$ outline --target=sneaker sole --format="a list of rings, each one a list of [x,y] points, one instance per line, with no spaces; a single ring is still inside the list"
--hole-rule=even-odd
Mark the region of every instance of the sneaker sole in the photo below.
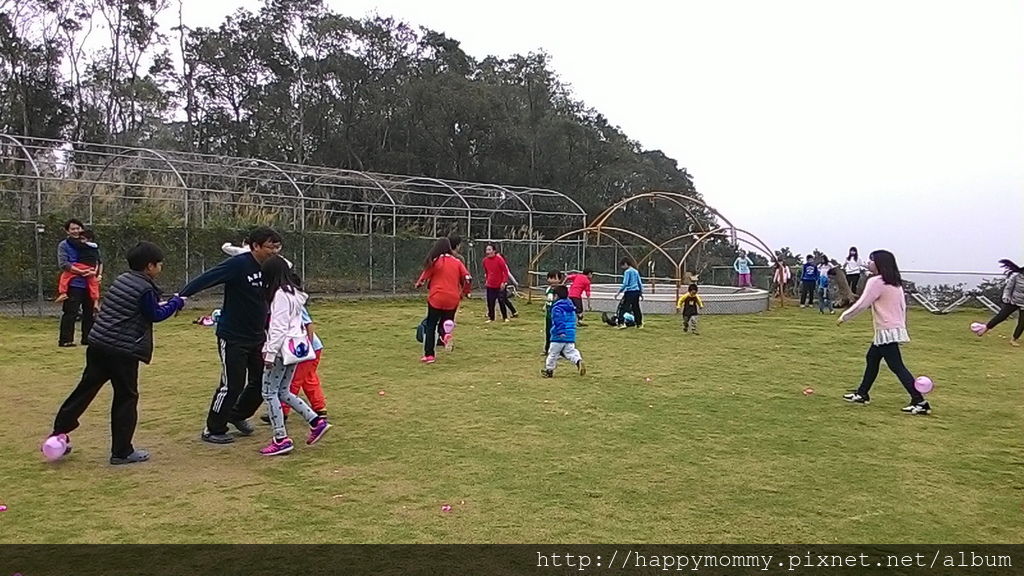
[[[294,445],[288,447],[274,452],[268,453],[260,452],[261,455],[269,457],[282,455],[290,453],[294,449]]]
[[[219,445],[224,445],[234,443],[234,438],[223,440],[216,440],[211,438],[207,436],[201,436],[202,441],[210,444]]]
[[[845,401],[852,404],[870,405],[870,400],[862,402],[858,402],[852,399],[848,399],[844,398],[844,402]]]
[[[314,437],[306,440],[307,445],[313,445],[317,443],[333,426],[332,424],[327,424],[320,434]]]
[[[116,466],[119,465],[126,465],[146,462],[150,459],[148,457],[140,460],[116,459],[112,458],[109,463]]]

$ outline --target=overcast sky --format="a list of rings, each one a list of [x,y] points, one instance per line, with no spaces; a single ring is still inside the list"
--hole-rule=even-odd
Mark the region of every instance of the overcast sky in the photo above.
[[[903,269],[995,271],[998,258],[1024,259],[1024,4],[1021,0],[945,1],[876,0],[844,1],[642,1],[601,3],[569,1],[465,2],[441,0],[327,0],[335,11],[357,17],[375,12],[446,33],[475,58],[547,50],[558,75],[573,88],[576,97],[602,113],[647,149],[661,149],[689,170],[704,198],[738,225],[759,235],[772,247],[790,246],[798,254],[818,248],[839,259],[854,244],[864,253],[880,247],[894,251]],[[185,0],[185,24],[215,26],[239,5],[258,10],[259,0]]]

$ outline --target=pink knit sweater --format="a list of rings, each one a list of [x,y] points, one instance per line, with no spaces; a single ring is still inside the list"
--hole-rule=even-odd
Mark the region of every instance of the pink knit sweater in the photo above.
[[[844,312],[840,318],[844,322],[855,317],[870,307],[872,311],[873,321],[875,332],[875,344],[881,344],[910,341],[906,329],[906,299],[902,287],[885,284],[881,276],[873,276],[867,280],[863,293],[856,303]]]

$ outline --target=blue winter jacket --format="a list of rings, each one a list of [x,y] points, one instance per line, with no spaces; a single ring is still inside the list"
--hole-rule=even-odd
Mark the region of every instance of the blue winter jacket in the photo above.
[[[550,338],[551,342],[570,343],[575,343],[576,339],[576,327],[577,319],[575,307],[569,299],[561,299],[556,301],[552,307],[551,314],[551,323]]]

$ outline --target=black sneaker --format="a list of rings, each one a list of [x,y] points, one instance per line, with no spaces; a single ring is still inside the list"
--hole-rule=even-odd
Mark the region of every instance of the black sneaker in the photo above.
[[[150,459],[150,455],[148,451],[140,449],[137,449],[128,456],[122,458],[118,457],[110,457],[110,465],[123,465],[144,462]]]
[[[850,393],[844,395],[843,398],[847,402],[863,404],[870,404],[870,399],[868,395],[862,395],[858,393]]]
[[[583,360],[581,359],[577,364],[577,366],[578,372],[580,376],[585,376],[586,374],[586,368]]]
[[[553,370],[541,369],[541,373],[542,377],[547,378],[553,378]]]
[[[236,439],[227,433],[217,434],[210,433],[208,430],[204,430],[201,436],[202,441],[213,444],[223,445],[233,443]]]
[[[916,404],[911,404],[901,409],[905,413],[913,415],[928,415],[931,413],[931,409],[930,404],[926,401]]]
[[[328,414],[327,410],[319,410],[321,411],[316,411],[316,413],[318,416],[326,418],[328,415]],[[287,414],[286,417],[287,419]]]
[[[255,433],[254,427],[245,419],[239,419],[241,420],[231,421],[230,424],[235,427],[241,436],[250,436]]]
[[[76,347],[77,345],[76,343],[72,342],[63,342],[58,344],[59,347],[63,348],[67,348]]]

